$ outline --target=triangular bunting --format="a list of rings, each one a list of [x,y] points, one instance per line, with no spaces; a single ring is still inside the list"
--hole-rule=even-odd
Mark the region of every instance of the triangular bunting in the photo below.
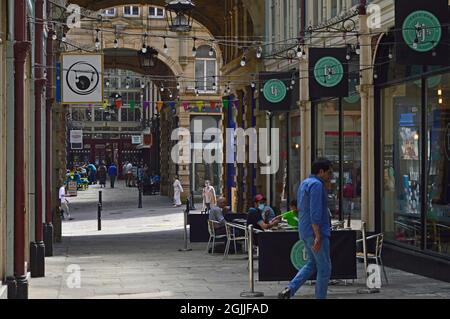
[[[157,112],[160,113],[164,105],[164,102],[163,101],[160,101],[156,102],[156,104]]]
[[[130,99],[130,109],[133,110],[135,109],[136,104],[133,98],[131,101]]]

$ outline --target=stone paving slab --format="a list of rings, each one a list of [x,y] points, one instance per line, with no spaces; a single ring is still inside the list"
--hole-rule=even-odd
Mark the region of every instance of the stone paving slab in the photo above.
[[[170,199],[158,196],[143,196],[143,209],[137,209],[137,189],[125,187],[120,181],[115,189],[103,189],[93,186],[86,192],[79,192],[77,198],[69,198],[71,213],[75,220],[63,222],[63,241],[55,244],[54,257],[46,257],[46,278],[32,278],[28,297],[38,299],[45,298],[76,299],[80,298],[97,299],[231,299],[240,298],[240,292],[249,291],[247,261],[244,255],[230,255],[227,260],[219,253],[213,255],[205,253],[206,243],[190,243],[191,252],[179,252],[178,249],[183,248],[184,221],[182,209],[172,208]],[[404,272],[386,267],[390,284],[383,287],[378,294],[357,294],[358,289],[364,288],[363,280],[349,281],[346,287],[342,282],[329,288],[329,299],[358,299],[381,298],[385,299],[450,298],[450,284]],[[287,282],[261,282],[257,280],[257,261],[255,267],[255,290],[264,292],[264,299],[273,298],[286,286]],[[69,265],[78,265],[81,270],[81,287],[72,289],[66,284],[71,274],[67,270]],[[103,216],[102,231],[97,231],[97,202],[99,189],[103,192]],[[295,298],[308,299],[314,298],[314,285],[305,284]],[[363,274],[362,265],[358,263],[358,275]]]

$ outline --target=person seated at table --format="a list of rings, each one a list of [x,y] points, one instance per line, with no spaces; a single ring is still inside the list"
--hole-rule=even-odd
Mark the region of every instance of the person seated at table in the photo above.
[[[292,212],[294,213],[296,217],[297,223],[298,225],[298,211],[297,200],[295,199],[290,202],[289,210],[290,209],[287,213],[277,216],[270,221],[273,221],[278,220],[279,223],[282,219],[286,219],[285,216],[288,213]]]
[[[218,235],[222,235],[226,234],[226,230],[225,226],[226,222],[224,215],[226,211],[227,205],[227,201],[224,197],[220,197],[217,201],[217,206],[212,206],[209,212],[209,217],[210,218],[208,219],[219,223],[214,223],[215,230],[215,234]]]
[[[254,203],[255,203],[254,207],[249,209],[247,220],[247,225],[253,225],[254,229],[267,230],[272,228],[278,225],[279,220],[274,220],[275,214],[272,208],[266,204],[266,200],[264,196],[260,194],[255,196]]]

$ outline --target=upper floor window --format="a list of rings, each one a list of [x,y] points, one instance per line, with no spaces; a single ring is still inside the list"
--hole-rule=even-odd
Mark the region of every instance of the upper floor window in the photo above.
[[[110,9],[106,9],[102,10],[102,15],[108,17],[115,17],[116,15],[116,8],[108,8]]]
[[[162,8],[154,7],[150,6],[152,7],[149,7],[149,17],[152,18],[164,18],[165,16],[165,10]]]
[[[140,8],[139,6],[135,6],[131,5],[133,6],[124,6],[124,16],[129,17],[139,17],[140,15]]]
[[[200,46],[197,50],[196,61],[195,66],[196,86],[200,92],[215,92],[217,88],[213,87],[216,83],[217,69],[216,57],[217,57],[215,50],[211,46],[206,45]]]

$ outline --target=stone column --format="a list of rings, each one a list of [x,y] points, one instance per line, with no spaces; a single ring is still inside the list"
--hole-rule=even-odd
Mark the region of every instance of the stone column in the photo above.
[[[299,83],[300,87],[300,98],[299,105],[300,109],[301,133],[300,154],[301,180],[303,180],[309,176],[311,171],[311,165],[312,151],[311,146],[312,142],[311,133],[312,127],[311,107],[311,103],[309,99],[309,72],[308,67],[309,67],[307,59],[301,59],[299,69],[300,79]],[[309,57],[309,50],[305,49],[307,50],[307,57]]]
[[[373,70],[365,66],[372,65],[372,57],[371,40],[367,21],[368,19],[365,8],[366,1],[361,0],[359,11],[359,32],[361,35],[359,38],[361,49],[360,59],[361,71],[362,76],[360,85],[361,105],[361,221],[366,223],[368,231],[374,231],[375,226],[374,219],[374,154],[374,132],[373,128],[374,118],[373,104],[374,100],[373,79]]]

